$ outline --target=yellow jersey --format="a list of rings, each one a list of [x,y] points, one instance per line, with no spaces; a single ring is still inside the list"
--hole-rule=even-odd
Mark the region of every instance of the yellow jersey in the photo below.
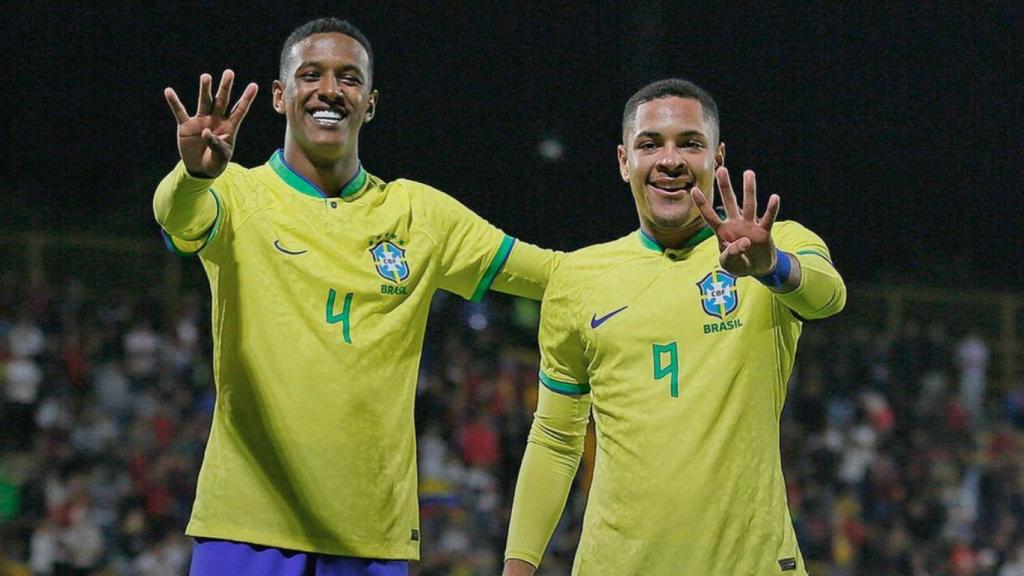
[[[834,315],[845,303],[845,289],[822,239],[795,222],[777,222],[772,230],[776,246],[800,259],[802,283],[789,294],[776,294],[751,277],[735,277],[719,267],[719,243],[707,227],[680,250],[663,249],[641,231],[612,242],[590,247],[568,254],[551,278],[542,306],[540,399],[516,493],[506,556],[538,564],[564,504],[579,457],[588,416],[592,413],[597,435],[596,465],[573,571],[577,575],[753,576],[806,574],[788,510],[780,457],[779,423],[803,319]]]
[[[210,210],[200,238],[169,237],[175,250],[199,253],[211,287],[216,401],[211,430],[187,534],[328,554],[385,559],[417,559],[420,552],[413,406],[428,308],[436,289],[444,289],[476,301],[503,274],[544,290],[548,265],[513,265],[509,255],[527,249],[544,261],[554,254],[515,241],[446,194],[408,179],[385,182],[361,169],[336,197],[328,197],[288,166],[280,150],[264,165],[249,170],[233,163],[214,181],[190,178],[181,163],[161,184],[154,201],[159,220],[177,189],[190,189],[198,205]],[[187,210],[177,220],[202,221]]]

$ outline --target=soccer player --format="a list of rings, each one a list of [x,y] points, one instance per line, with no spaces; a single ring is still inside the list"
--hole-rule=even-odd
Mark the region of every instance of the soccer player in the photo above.
[[[515,241],[448,196],[425,185],[407,180],[384,181],[366,172],[358,157],[358,131],[376,113],[372,51],[363,33],[345,21],[321,18],[299,27],[284,41],[278,80],[273,83],[273,108],[287,119],[284,146],[259,167],[245,168],[230,162],[239,127],[255,97],[257,85],[249,84],[234,107],[228,107],[234,74],[226,70],[214,95],[210,75],[201,75],[198,108],[191,117],[173,89],[164,92],[176,120],[180,163],[160,184],[153,199],[156,217],[174,250],[199,254],[211,285],[216,407],[187,533],[197,539],[191,569],[192,575],[407,575],[408,560],[419,558],[419,535],[413,405],[428,305],[439,288],[476,301],[490,288],[539,299],[557,254]]]
[[[631,187],[641,229],[622,238],[569,253],[551,277],[542,307],[540,397],[516,489],[506,553],[505,575],[533,574],[563,509],[580,458],[588,418],[592,412],[597,430],[596,466],[572,574],[582,575],[761,576],[806,574],[789,515],[780,459],[779,423],[802,321],[835,315],[845,304],[845,287],[821,238],[795,222],[775,222],[780,199],[773,194],[762,217],[757,216],[754,172],[744,173],[742,207],[737,201],[724,163],[725,145],[719,141],[718,109],[710,95],[690,82],[671,78],[645,86],[626,102],[618,157],[621,176]],[[710,199],[716,177],[724,206],[724,219],[711,210]]]

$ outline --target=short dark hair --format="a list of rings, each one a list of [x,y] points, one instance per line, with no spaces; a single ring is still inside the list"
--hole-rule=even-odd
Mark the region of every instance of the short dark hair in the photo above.
[[[713,97],[706,90],[687,80],[676,78],[668,78],[648,84],[635,93],[627,102],[624,109],[622,124],[623,141],[631,124],[634,120],[637,109],[641,104],[655,100],[670,97],[676,97],[696,100],[701,104],[705,121],[715,130],[717,139],[719,124],[719,114],[718,107]]]
[[[368,56],[369,66],[368,74],[372,77],[374,60],[370,42],[366,37],[357,27],[345,20],[328,17],[309,21],[297,28],[286,38],[280,55],[279,70],[279,79],[285,82],[286,68],[288,59],[291,48],[297,43],[314,34],[325,33],[341,33],[354,39],[364,48]]]

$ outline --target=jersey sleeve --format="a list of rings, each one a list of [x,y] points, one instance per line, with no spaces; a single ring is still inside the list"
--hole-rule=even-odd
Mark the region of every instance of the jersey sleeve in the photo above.
[[[440,287],[472,301],[480,301],[493,282],[513,251],[516,241],[450,196],[428,186],[404,180],[402,185],[419,188],[417,195],[422,203],[422,212],[426,217],[430,235],[434,240],[439,251],[441,274]]]
[[[576,318],[582,292],[579,280],[564,260],[552,275],[541,308],[539,339],[542,357],[538,403],[516,486],[505,556],[522,560],[538,566],[563,509],[582,455],[591,404],[584,347]]]
[[[545,249],[517,240],[505,265],[500,269],[491,287],[492,290],[540,301],[544,294],[550,275],[564,256],[563,252]]]
[[[179,162],[175,168],[160,182],[154,195],[153,205],[155,217],[162,230],[166,244],[171,251],[185,255],[198,253],[216,239],[230,213],[225,194],[237,186],[239,180],[244,177],[244,169],[231,163],[222,175],[214,179],[199,178],[189,175],[183,163]]]
[[[537,408],[517,481],[513,502],[505,558],[522,560],[538,566],[564,508],[583,451],[591,403],[589,394],[572,396],[555,392],[541,385]]]
[[[773,230],[774,241],[779,249],[796,257],[800,264],[802,277],[799,286],[793,291],[777,295],[778,299],[800,317],[806,319],[817,319],[829,317],[842,310],[846,302],[846,288],[842,277],[833,265],[829,251],[825,243],[818,235],[796,222],[786,221],[777,223]]]
[[[538,338],[541,352],[540,381],[543,386],[557,393],[572,395],[586,394],[590,391],[584,342],[582,337],[578,312],[583,291],[582,283],[574,274],[570,266],[563,262],[552,275],[541,308],[541,316]]]

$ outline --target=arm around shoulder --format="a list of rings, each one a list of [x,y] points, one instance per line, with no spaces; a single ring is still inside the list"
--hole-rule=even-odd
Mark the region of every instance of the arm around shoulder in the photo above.
[[[544,293],[551,273],[556,268],[562,253],[537,247],[508,235],[454,198],[429,186],[406,180],[397,180],[393,184],[408,190],[413,197],[435,242],[440,248],[441,265],[444,275],[441,287],[478,302],[489,289],[540,301]]]
[[[540,248],[534,245],[517,240],[507,260],[492,284],[492,289],[498,291],[535,300],[539,300],[543,297],[549,278],[564,256],[563,252]]]

